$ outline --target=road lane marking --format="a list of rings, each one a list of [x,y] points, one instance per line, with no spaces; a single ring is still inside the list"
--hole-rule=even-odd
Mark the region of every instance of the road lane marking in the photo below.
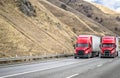
[[[72,75],[65,78],[71,78],[77,76],[79,74],[74,74]]]
[[[18,73],[8,75],[2,76],[0,77],[4,78],[16,76],[26,74],[35,72],[42,71],[40,70],[33,70],[35,71],[32,70],[30,71],[29,71]],[[83,60],[79,62],[75,62],[68,64],[64,65],[64,66],[73,64],[77,63],[81,63],[91,60],[89,59],[87,60]],[[62,67],[62,64],[61,66],[57,66],[48,68],[42,69],[45,70],[52,69],[53,68]]]
[[[51,67],[51,65],[48,69],[48,67],[43,69],[35,70],[31,70],[23,72],[15,73],[7,75],[1,76],[0,78],[5,78],[14,76],[26,74],[36,72],[46,70],[59,67],[62,67],[63,65],[59,66]],[[73,64],[78,63],[83,63],[88,61],[92,59],[87,59],[89,60],[82,60],[78,62],[74,62],[66,64],[64,66]],[[69,77],[68,76],[68,78],[69,78]]]
[[[100,67],[104,64],[100,64],[98,65],[96,66],[99,67]]]

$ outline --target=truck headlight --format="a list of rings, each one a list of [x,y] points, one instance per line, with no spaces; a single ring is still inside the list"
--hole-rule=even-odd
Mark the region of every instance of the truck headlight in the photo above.
[[[112,49],[111,54],[115,53],[115,50],[113,50]]]
[[[86,51],[85,50],[85,54],[88,54],[90,52]]]

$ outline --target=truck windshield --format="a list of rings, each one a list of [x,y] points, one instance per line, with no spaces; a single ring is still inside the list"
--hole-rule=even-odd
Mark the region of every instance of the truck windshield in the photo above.
[[[78,47],[88,47],[89,45],[85,43],[79,43],[75,46]]]
[[[114,44],[103,44],[102,47],[114,47]]]

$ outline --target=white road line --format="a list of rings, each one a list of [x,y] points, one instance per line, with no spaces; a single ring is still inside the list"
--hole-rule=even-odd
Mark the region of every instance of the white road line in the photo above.
[[[98,65],[96,66],[99,67],[100,67],[104,64],[100,64]]]
[[[4,78],[11,77],[19,75],[31,73],[39,71],[40,70],[35,70],[37,71],[32,71],[20,73],[9,75],[4,76],[0,77],[0,78]]]
[[[72,75],[65,78],[71,78],[78,75],[79,74],[74,74]]]
[[[62,67],[62,65],[60,66],[58,66],[47,68],[40,70],[42,69],[36,70],[32,70],[19,73],[10,74],[10,75],[1,76],[0,78],[5,78],[15,76],[26,74],[36,72],[44,70],[46,70],[58,67]],[[76,62],[69,64],[64,65],[64,66],[73,64],[78,63],[82,63],[90,60],[92,59],[87,59],[89,60],[82,60],[78,62]],[[66,78],[70,78],[72,77],[68,77]],[[77,75],[76,73],[75,75]],[[73,74],[72,76],[74,76]]]
[[[41,71],[41,68],[40,70],[36,70],[32,71],[34,70],[30,71],[24,72],[14,74],[2,76],[0,78],[5,78],[15,76],[26,74],[36,72]],[[74,62],[76,63],[80,63],[85,62],[91,60],[89,59],[87,60],[83,60],[79,62]],[[63,67],[61,66],[57,66],[55,67],[45,68],[44,70],[50,69],[58,67]],[[63,66],[74,64],[75,63],[70,63],[72,64],[67,64]],[[72,77],[67,77],[70,78]],[[77,75],[76,73],[75,75]],[[73,74],[72,76],[74,76]]]

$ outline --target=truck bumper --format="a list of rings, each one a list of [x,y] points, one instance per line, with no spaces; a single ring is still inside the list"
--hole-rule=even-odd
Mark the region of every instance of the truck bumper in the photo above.
[[[74,56],[75,58],[80,57],[78,58],[82,57],[86,57],[86,59],[89,55],[90,54],[78,55],[79,54],[74,54]]]
[[[115,53],[113,54],[100,54],[100,57],[115,57]]]

